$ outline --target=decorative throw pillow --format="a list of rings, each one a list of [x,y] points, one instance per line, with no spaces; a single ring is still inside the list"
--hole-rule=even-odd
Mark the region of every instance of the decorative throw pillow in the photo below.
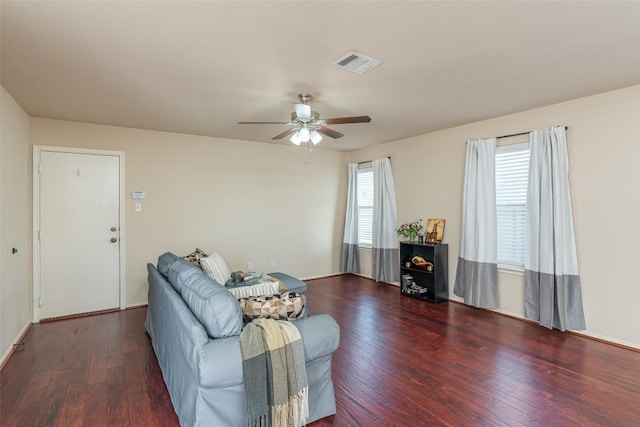
[[[195,266],[199,268],[201,268],[200,261],[201,258],[204,258],[208,256],[206,253],[199,248],[196,248],[195,251],[183,257],[183,259],[187,260],[188,261]]]
[[[248,323],[257,318],[269,318],[277,320],[292,320],[304,318],[306,314],[305,308],[306,300],[306,296],[291,292],[280,294],[275,294],[271,296],[262,296],[245,298],[241,298],[239,301],[243,314],[243,319],[244,323]]]
[[[279,282],[259,282],[248,286],[226,287],[237,299],[244,298],[248,298],[254,296],[271,296],[279,292]]]
[[[224,286],[227,281],[231,276],[231,273],[227,265],[221,256],[217,252],[213,251],[210,255],[204,258],[200,258],[200,266],[207,276],[213,279],[221,285]]]

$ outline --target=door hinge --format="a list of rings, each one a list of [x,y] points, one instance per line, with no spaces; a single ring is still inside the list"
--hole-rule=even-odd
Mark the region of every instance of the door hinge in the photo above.
[[[39,230],[38,229],[37,236],[38,241],[41,241],[41,231]]]
[[[42,297],[38,297],[38,307],[42,307]]]
[[[41,167],[41,163],[38,163],[38,169],[37,167],[38,173],[39,174],[43,173],[42,172]]]

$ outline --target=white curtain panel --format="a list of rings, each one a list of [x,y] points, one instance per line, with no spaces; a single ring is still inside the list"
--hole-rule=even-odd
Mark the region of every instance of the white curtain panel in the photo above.
[[[499,307],[499,299],[497,273],[497,224],[495,178],[495,158],[496,138],[467,141],[466,163],[463,196],[461,238],[454,293],[463,298],[466,304],[478,307],[492,309]]]
[[[348,166],[348,193],[346,214],[342,253],[341,266],[342,272],[360,274],[360,268],[358,244],[358,184],[358,163],[350,163]]]
[[[396,232],[397,216],[396,200],[393,176],[390,159],[383,158],[372,161],[372,165],[374,185],[373,216],[373,227],[372,232],[373,246],[372,250],[373,260],[373,278],[377,281],[399,281],[400,277],[399,266],[399,248],[398,237]]]
[[[568,175],[568,160],[566,144],[566,131],[563,126],[549,129],[532,131],[530,135],[530,164],[527,203],[525,263],[525,281],[526,295],[525,314],[526,318],[537,321],[543,326],[562,330],[586,330],[581,294]]]

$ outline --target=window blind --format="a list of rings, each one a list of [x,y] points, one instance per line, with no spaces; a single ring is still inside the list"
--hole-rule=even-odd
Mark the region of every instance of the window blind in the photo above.
[[[372,245],[373,193],[373,170],[369,168],[358,170],[358,242],[360,246],[364,246],[371,247]]]
[[[498,263],[500,267],[524,270],[525,249],[526,204],[529,166],[529,142],[500,146],[496,148],[495,170],[496,176],[496,194]]]

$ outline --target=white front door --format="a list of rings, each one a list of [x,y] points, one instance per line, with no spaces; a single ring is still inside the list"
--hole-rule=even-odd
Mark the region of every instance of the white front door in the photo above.
[[[120,158],[116,155],[91,154],[70,152],[48,151],[43,149],[39,151],[38,181],[39,230],[35,231],[39,240],[39,298],[35,299],[39,307],[39,318],[49,318],[116,308],[120,306]]]

